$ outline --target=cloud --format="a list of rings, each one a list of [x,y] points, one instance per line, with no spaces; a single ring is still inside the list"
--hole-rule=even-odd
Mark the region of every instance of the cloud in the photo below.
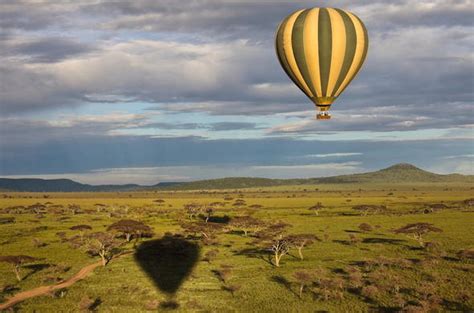
[[[271,64],[276,62],[273,58],[269,59],[260,46],[253,46],[244,41],[238,41],[222,43],[196,44],[145,40],[136,40],[123,43],[112,43],[104,44],[101,50],[89,55],[83,55],[79,58],[71,58],[49,64],[24,64],[10,59],[0,70],[3,72],[0,81],[6,88],[1,91],[3,98],[0,109],[5,113],[13,113],[37,109],[46,109],[60,105],[78,105],[92,99],[99,102],[101,94],[108,101],[107,96],[131,98],[137,101],[160,103],[187,101],[236,101],[240,99],[260,99],[246,83],[253,80],[262,80],[264,76],[280,70]],[[263,71],[264,67],[273,68],[272,72]],[[261,64],[254,67],[254,62]]]
[[[196,112],[217,116],[242,115],[264,116],[308,110],[313,106],[284,74],[275,58],[272,40],[275,26],[287,13],[297,8],[323,4],[307,1],[285,1],[274,3],[239,1],[226,2],[212,1],[181,2],[177,1],[137,1],[132,3],[99,1],[91,3],[51,5],[52,14],[64,14],[69,18],[39,25],[33,36],[27,27],[11,25],[24,31],[8,33],[1,42],[0,84],[5,87],[0,90],[0,113],[13,116],[30,112],[54,110],[99,103],[150,103],[150,109],[178,114]],[[309,122],[295,127],[297,131],[375,130],[380,131],[427,129],[433,126],[444,128],[471,123],[469,116],[473,83],[472,32],[466,18],[472,10],[469,1],[401,1],[382,1],[363,2],[339,1],[333,5],[347,8],[360,15],[367,25],[371,41],[366,66],[344,94],[338,99],[333,108],[346,117],[344,124],[332,121],[322,126]],[[8,12],[23,19],[21,8],[37,13],[39,18],[46,14],[45,6],[24,3],[7,5]],[[67,26],[68,37],[51,36],[51,31],[40,32],[42,28],[54,29]],[[270,134],[291,133],[293,120],[288,125],[273,129]]]
[[[113,12],[115,19],[105,18],[102,27],[106,29],[117,30],[132,30],[154,32],[195,33],[199,34],[206,33],[220,37],[261,38],[266,34],[273,31],[280,21],[288,14],[299,9],[318,6],[325,7],[325,1],[289,1],[267,2],[202,0],[189,2],[167,0],[158,2],[151,1],[121,2],[99,2],[82,8],[86,13],[104,17]],[[331,6],[348,9],[360,15],[368,25],[380,28],[409,27],[419,25],[442,26],[461,25],[470,26],[473,10],[471,1],[441,0],[435,0],[413,1],[399,0],[388,3],[384,1],[332,1]]]
[[[363,153],[357,152],[339,152],[335,153],[318,154],[310,155],[306,155],[303,157],[310,158],[326,158],[343,157],[356,156],[363,155]]]
[[[72,140],[89,136],[106,136],[115,130],[122,129],[142,127],[146,125],[150,122],[147,116],[141,114],[119,113],[121,112],[111,113],[104,115],[61,116],[61,118],[50,120],[15,118],[0,118],[0,132],[2,139],[0,146],[11,146],[42,144],[48,141],[63,141]]]
[[[6,57],[28,63],[51,63],[56,62],[88,53],[92,52],[96,49],[92,44],[80,42],[72,38],[60,37],[24,37],[16,38],[12,36],[8,36],[0,41],[0,49]]]
[[[422,107],[416,104],[408,104],[397,106],[380,106],[358,109],[339,110],[335,109],[332,113],[332,119],[328,122],[315,120],[313,116],[309,113],[297,115],[298,120],[293,120],[290,122],[271,127],[267,132],[270,134],[287,134],[304,135],[317,132],[338,131],[370,131],[374,132],[411,131],[425,129],[443,129],[469,127],[473,124],[471,115],[465,115],[469,111],[470,104],[464,103],[449,103],[449,110],[437,110],[438,105],[434,104],[428,104]]]
[[[144,185],[153,185],[159,182],[182,181],[186,181],[227,177],[255,177],[278,178],[304,178],[319,177],[333,175],[354,173],[363,171],[358,162],[347,162],[343,163],[332,163],[301,165],[271,166],[243,166],[239,165],[231,166],[174,166],[152,167],[110,168],[99,169],[82,173],[67,173],[35,175],[7,175],[2,177],[15,178],[38,178],[49,179],[68,178],[82,183],[93,184],[123,184],[134,183]]]
[[[443,157],[443,159],[474,159],[474,154],[466,154],[462,155],[452,155]]]
[[[309,165],[302,155],[334,155],[315,159],[345,158],[347,162],[361,161],[363,168],[377,167],[398,161],[448,164],[448,156],[470,154],[467,148],[472,137],[472,106],[474,77],[472,18],[474,8],[469,0],[332,1],[331,6],[346,8],[360,16],[368,28],[370,40],[368,59],[362,71],[332,107],[333,119],[324,123],[314,121],[313,105],[286,76],[276,60],[273,44],[275,28],[285,15],[300,8],[327,5],[322,1],[226,1],[208,0],[186,1],[165,0],[109,1],[69,1],[55,2],[38,0],[0,3],[0,168],[3,173],[67,173],[112,167],[203,166],[210,164],[230,166],[298,166]],[[256,136],[258,140],[224,141],[204,140],[234,133]],[[379,143],[368,143],[366,139],[373,138],[372,134],[378,134]],[[411,136],[409,143],[393,143],[407,138],[402,132]],[[158,119],[151,117],[158,113],[166,117]],[[433,156],[426,157],[426,151],[434,151]],[[459,170],[470,170],[467,163]],[[346,156],[334,156],[338,153],[354,154]],[[218,157],[209,151],[220,151]],[[151,138],[147,136],[175,138]]]
[[[375,141],[361,140],[334,140],[320,136],[320,141],[313,138],[298,139],[294,137],[243,139],[208,139],[193,136],[181,137],[154,137],[115,132],[125,129],[134,130],[155,123],[146,114],[114,113],[105,115],[67,116],[50,120],[32,120],[13,118],[3,118],[0,123],[0,132],[2,136],[0,143],[0,175],[77,173],[106,168],[153,167],[174,166],[214,166],[219,169],[217,173],[226,173],[223,168],[238,168],[254,166],[299,166],[315,164],[314,159],[304,158],[300,156],[319,155],[318,159],[325,160],[324,155],[333,155],[334,161],[344,157],[344,162],[361,162],[363,168],[375,169],[401,162],[413,163],[423,167],[443,162],[443,157],[452,156],[454,152],[460,155],[471,154],[471,139],[403,140],[392,141],[388,138]]]
[[[216,131],[222,131],[241,130],[249,130],[256,129],[258,128],[256,124],[257,123],[241,122],[222,122],[218,123],[214,123],[209,126],[211,126],[211,130]]]

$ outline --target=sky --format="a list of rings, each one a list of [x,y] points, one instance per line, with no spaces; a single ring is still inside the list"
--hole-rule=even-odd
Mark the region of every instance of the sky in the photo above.
[[[213,0],[57,1],[7,1],[0,2],[0,177],[68,178],[90,184],[121,183],[153,184],[165,181],[182,181],[233,176],[247,176],[276,178],[317,177],[371,171],[404,162],[438,173],[474,174],[474,113],[473,106],[474,74],[473,2],[468,0],[282,1]],[[316,121],[314,106],[289,79],[279,65],[274,50],[274,31],[284,17],[298,9],[328,6],[349,10],[360,17],[367,27],[370,42],[367,59],[360,73],[332,107],[332,120]]]

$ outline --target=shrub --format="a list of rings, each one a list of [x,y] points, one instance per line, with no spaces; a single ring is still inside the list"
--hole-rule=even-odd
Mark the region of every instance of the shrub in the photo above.
[[[241,285],[233,284],[227,284],[223,286],[222,289],[231,293],[231,294],[234,298],[235,293],[241,289]]]
[[[459,259],[467,260],[471,260],[474,259],[474,249],[470,248],[472,249],[466,249],[458,251],[457,254],[456,254]]]
[[[213,249],[206,252],[203,259],[202,260],[207,262],[209,263],[213,262],[212,261],[217,255],[219,251],[220,250],[214,249]]]
[[[363,287],[360,294],[367,298],[371,299],[375,299],[380,293],[380,291],[378,287],[373,285],[370,285]]]
[[[305,287],[311,285],[314,279],[314,273],[309,271],[304,270],[300,270],[293,273],[293,276],[295,280],[299,285],[299,297],[302,298],[302,295]]]
[[[15,223],[15,218],[13,217],[0,217],[0,224],[10,224]]]
[[[370,224],[366,223],[361,223],[358,227],[361,231],[365,232],[369,232],[373,230],[373,228]]]

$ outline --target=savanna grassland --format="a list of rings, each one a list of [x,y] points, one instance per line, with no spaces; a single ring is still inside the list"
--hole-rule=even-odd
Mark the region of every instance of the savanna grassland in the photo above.
[[[27,299],[14,305],[12,309],[21,312],[78,312],[82,311],[119,312],[171,311],[182,312],[417,312],[474,311],[474,205],[472,185],[451,183],[389,184],[351,184],[347,183],[206,191],[162,191],[106,193],[3,193],[0,202],[0,256],[32,256],[20,261],[4,260],[0,264],[0,303],[4,303],[16,294],[44,285],[53,285],[72,277],[84,267],[101,261],[99,242],[107,246],[102,251],[107,264],[96,268],[83,279],[66,288],[52,291],[45,295]],[[419,234],[405,225],[421,223]],[[12,268],[17,264],[19,280]],[[280,262],[276,267],[275,250]],[[301,261],[298,246],[304,256]]]

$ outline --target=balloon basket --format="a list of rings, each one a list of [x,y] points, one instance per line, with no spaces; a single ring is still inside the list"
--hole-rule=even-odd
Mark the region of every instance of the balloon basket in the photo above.
[[[324,113],[319,113],[316,115],[316,119],[319,120],[326,120],[331,119],[331,115],[329,113],[323,112]]]

